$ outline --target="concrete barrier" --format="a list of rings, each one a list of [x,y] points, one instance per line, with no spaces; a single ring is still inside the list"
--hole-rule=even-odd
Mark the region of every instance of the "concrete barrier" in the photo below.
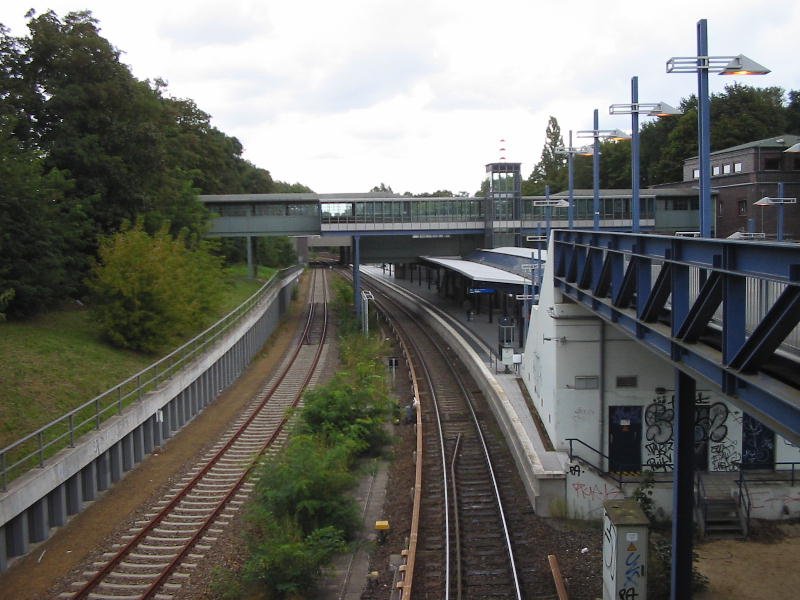
[[[100,429],[86,434],[77,441],[74,447],[65,448],[46,461],[43,467],[34,469],[11,482],[6,492],[0,494],[0,572],[8,568],[9,560],[29,552],[29,544],[40,542],[48,538],[53,528],[63,525],[68,517],[79,512],[86,503],[95,499],[196,415],[236,379],[277,326],[288,305],[302,271],[298,270],[286,275],[279,284],[266,293],[257,306],[221,337],[201,356],[140,400],[102,423]]]

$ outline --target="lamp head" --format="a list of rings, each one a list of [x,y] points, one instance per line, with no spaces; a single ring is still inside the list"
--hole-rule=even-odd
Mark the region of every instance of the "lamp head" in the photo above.
[[[743,55],[740,54],[732,59],[723,69],[720,73],[722,75],[764,75],[770,73],[771,71],[765,67]]]
[[[660,102],[655,105],[653,109],[647,113],[649,117],[650,116],[662,117],[682,115],[684,112],[664,102]]]
[[[785,153],[800,153],[800,142],[798,142],[784,150]]]
[[[616,129],[608,132],[609,133],[604,133],[603,137],[609,140],[614,141],[621,141],[630,140],[631,136],[623,131],[618,129]]]
[[[774,204],[773,200],[769,197],[764,197],[759,200],[755,202],[754,201],[754,206],[769,206]]]

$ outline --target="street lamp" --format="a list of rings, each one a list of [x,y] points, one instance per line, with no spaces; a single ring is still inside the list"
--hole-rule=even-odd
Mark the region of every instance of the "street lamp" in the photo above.
[[[711,226],[712,212],[710,182],[710,104],[708,74],[714,72],[723,75],[750,75],[770,73],[769,69],[742,55],[713,57],[708,55],[707,19],[700,19],[697,24],[697,57],[671,57],[666,64],[666,73],[696,73],[698,78],[698,139],[700,202],[700,229],[702,237],[711,237]]]
[[[600,138],[609,139],[616,141],[630,139],[630,136],[618,129],[610,130],[599,130],[599,122],[598,109],[594,109],[593,118],[593,130],[583,130],[577,132],[578,137],[593,137],[593,143],[593,230],[598,231],[600,219],[599,182],[599,161],[600,153],[599,142]]]
[[[753,203],[756,206],[778,206],[777,225],[777,241],[783,241],[783,208],[784,204],[797,204],[797,198],[793,197],[783,197],[783,183],[778,183],[778,191],[779,197],[765,197]],[[763,229],[763,212],[762,214],[762,231]]]
[[[568,175],[568,226],[571,230],[574,225],[574,156],[580,153],[580,149],[572,146],[572,129],[569,132],[569,145],[566,147],[559,147],[555,149],[555,153],[567,155]]]
[[[634,75],[631,79],[631,104],[612,104],[609,108],[609,114],[613,115],[622,114],[631,114],[631,184],[632,198],[631,203],[632,233],[639,233],[640,229],[640,170],[639,115],[652,116],[666,116],[681,115],[681,111],[663,102],[655,103],[640,103],[638,99],[638,77]]]

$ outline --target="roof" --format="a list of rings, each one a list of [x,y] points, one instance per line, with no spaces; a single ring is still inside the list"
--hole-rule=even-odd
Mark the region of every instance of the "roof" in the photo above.
[[[478,281],[490,283],[499,283],[517,285],[522,285],[530,283],[530,280],[497,268],[486,265],[464,260],[426,256],[421,256],[425,260],[440,265],[457,272],[474,281]]]
[[[775,136],[738,145],[714,151],[712,155],[723,153],[734,152],[747,149],[760,148],[764,148],[785,149],[799,142],[800,142],[800,135],[788,134],[784,134]]]
[[[547,255],[547,251],[543,249],[539,250],[534,248],[506,247],[498,247],[500,248],[486,249],[483,251],[510,255],[526,259],[537,258],[541,256],[542,260],[546,260]]]
[[[677,187],[666,187],[664,188],[646,188],[640,189],[640,198],[653,198],[675,196],[685,197],[691,195],[697,196],[697,190]],[[632,189],[600,189],[599,194],[600,198],[616,197],[627,198],[632,196]],[[573,189],[573,198],[593,198],[593,189]],[[550,195],[551,199],[555,197],[560,199],[568,197],[568,191],[566,190]]]

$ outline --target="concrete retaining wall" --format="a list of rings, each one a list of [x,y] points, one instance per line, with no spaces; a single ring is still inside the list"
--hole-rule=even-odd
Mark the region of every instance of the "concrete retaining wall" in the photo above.
[[[83,436],[73,447],[64,449],[45,462],[44,466],[30,471],[10,484],[7,491],[0,496],[0,572],[7,568],[10,559],[28,553],[31,544],[47,540],[53,528],[60,526],[139,463],[156,447],[161,445],[229,386],[247,366],[275,329],[289,304],[300,275],[299,270],[284,277],[280,284],[267,293],[260,303],[224,335],[203,355],[167,381],[157,390],[144,395],[142,399],[103,423],[99,429]]]

